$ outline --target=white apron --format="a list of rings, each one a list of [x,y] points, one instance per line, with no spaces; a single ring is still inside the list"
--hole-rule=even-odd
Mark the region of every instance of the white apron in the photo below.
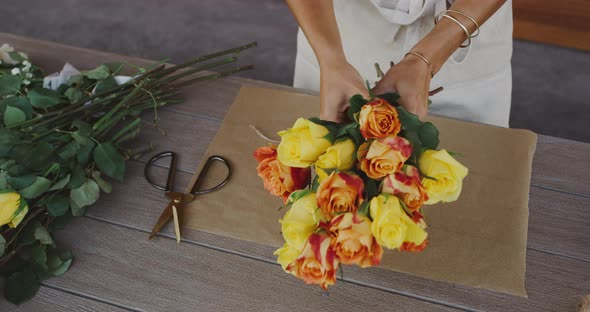
[[[445,89],[431,98],[430,113],[499,126],[508,127],[510,110],[512,81],[510,60],[512,52],[512,3],[508,0],[481,28],[479,35],[473,39],[470,48],[458,49],[431,81],[431,90],[441,86]],[[446,9],[446,0],[334,0],[334,8],[347,59],[359,72],[363,78],[373,82],[377,80],[374,63],[378,62],[384,71],[389,67],[389,61],[399,62],[408,51],[434,27],[433,19],[436,14]],[[294,87],[319,91],[320,81],[319,65],[311,48],[302,31],[299,30],[294,82]]]

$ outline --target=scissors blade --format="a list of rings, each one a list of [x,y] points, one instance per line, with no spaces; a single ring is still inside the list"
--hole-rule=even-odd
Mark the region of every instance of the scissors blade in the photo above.
[[[176,240],[179,245],[181,237],[180,230],[180,226],[181,228],[180,221],[179,210],[177,206],[173,205],[172,208],[174,224],[174,228],[175,232]]]
[[[173,216],[173,210],[174,202],[175,201],[171,200],[160,216],[153,228],[151,233],[149,237],[150,240],[154,238],[155,236],[162,228]]]

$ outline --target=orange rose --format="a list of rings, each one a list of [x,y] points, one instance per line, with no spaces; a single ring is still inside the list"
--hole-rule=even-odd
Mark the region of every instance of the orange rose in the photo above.
[[[382,248],[376,241],[371,232],[371,222],[368,217],[360,216],[353,213],[347,213],[336,216],[331,222],[328,227],[328,231],[333,237],[332,246],[341,264],[356,264],[361,267],[364,268],[376,265],[380,263],[383,252]]]
[[[411,242],[405,242],[401,245],[399,249],[402,251],[413,252],[418,252],[422,251],[426,248],[428,244],[428,240],[424,240],[421,244],[417,245],[415,243]]]
[[[361,108],[358,119],[361,133],[366,139],[381,138],[392,135],[397,135],[401,128],[401,124],[398,118],[398,112],[392,105],[383,99],[378,98],[366,104]]]
[[[394,195],[401,199],[408,209],[409,211],[414,212],[418,210],[428,198],[425,188],[422,184],[418,169],[414,166],[406,165],[401,171],[388,175],[383,181],[381,192]]]
[[[356,213],[357,209],[363,199],[364,183],[361,177],[350,173],[334,171],[327,177],[322,180],[317,190],[317,204],[324,219],[331,220],[337,214],[348,212]]]
[[[264,188],[273,195],[281,197],[285,203],[287,199],[292,192],[298,189],[303,189],[309,184],[311,176],[311,172],[310,168],[295,168],[284,165],[277,158],[277,152],[275,147],[261,147],[254,152],[254,157],[259,163],[257,167],[258,176],[262,178],[264,184]]]
[[[368,177],[374,179],[380,179],[399,170],[412,153],[412,145],[404,138],[396,136],[390,136],[380,139],[363,143],[359,148],[357,155],[360,162],[360,169],[367,174]]]
[[[286,271],[291,273],[301,279],[307,284],[316,284],[325,289],[334,284],[336,280],[336,273],[339,263],[334,251],[331,246],[331,238],[326,234],[315,233],[310,236],[298,258],[287,266]]]

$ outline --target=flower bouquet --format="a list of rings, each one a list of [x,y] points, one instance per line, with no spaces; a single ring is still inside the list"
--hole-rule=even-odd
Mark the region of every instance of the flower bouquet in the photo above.
[[[282,199],[288,210],[280,221],[285,244],[275,252],[282,269],[310,284],[316,284],[326,289],[335,283],[337,271],[342,264],[359,266],[363,268],[379,265],[383,254],[383,248],[411,252],[423,251],[428,245],[427,225],[422,209],[423,205],[455,201],[460,195],[463,180],[469,171],[444,149],[438,150],[438,129],[430,122],[424,122],[398,105],[396,94],[385,94],[368,100],[359,95],[351,97],[348,116],[352,122],[343,125],[314,118],[298,118],[292,128],[278,132],[281,144],[262,147],[253,152],[258,164],[257,170],[266,190]]]
[[[58,248],[52,234],[74,216],[83,216],[87,208],[97,201],[101,192],[110,193],[112,188],[109,179],[123,181],[125,173],[125,161],[138,158],[152,146],[131,148],[128,143],[138,136],[142,124],[152,124],[140,117],[143,112],[153,111],[153,126],[157,126],[158,107],[181,102],[180,96],[183,88],[197,82],[214,79],[251,68],[251,66],[236,67],[237,53],[257,44],[253,43],[244,46],[196,58],[180,65],[170,66],[160,63],[147,68],[121,63],[103,64],[96,68],[80,72],[68,63],[59,74],[48,76],[25,55],[6,45],[0,46],[0,276],[4,280],[4,295],[9,301],[19,304],[36,294],[42,279],[63,274],[72,263],[72,254]],[[232,66],[216,73],[206,72],[224,65]],[[122,76],[126,70],[131,76]]]

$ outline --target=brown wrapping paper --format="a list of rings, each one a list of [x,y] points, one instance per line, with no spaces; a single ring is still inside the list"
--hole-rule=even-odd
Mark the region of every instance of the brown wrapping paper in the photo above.
[[[532,162],[537,136],[530,131],[509,129],[437,117],[428,117],[440,130],[440,147],[464,154],[458,159],[470,169],[460,199],[454,203],[425,206],[424,211],[427,220],[430,243],[424,252],[416,253],[392,251],[385,252],[380,267],[432,279],[446,281],[526,297],[524,285],[528,219],[528,200]],[[277,247],[283,244],[278,221],[286,211],[276,212],[282,201],[268,194],[264,189],[256,171],[256,162],[252,156],[253,150],[267,143],[250,130],[251,125],[273,138],[278,139],[276,132],[291,126],[297,117],[310,117],[318,115],[319,97],[272,89],[243,86],[229,111],[219,131],[207,151],[207,156],[214,154],[223,156],[232,162],[233,174],[229,183],[220,191],[198,197],[186,210],[184,225],[189,228]],[[222,169],[209,175],[207,184],[214,184],[225,173]]]

